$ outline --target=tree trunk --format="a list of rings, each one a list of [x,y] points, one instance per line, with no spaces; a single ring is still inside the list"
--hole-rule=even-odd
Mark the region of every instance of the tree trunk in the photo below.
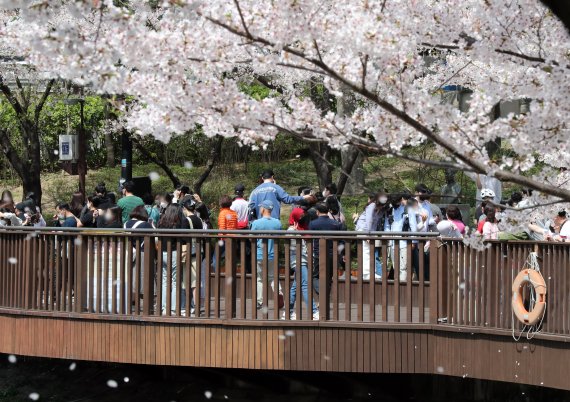
[[[41,172],[32,172],[32,169],[25,172],[25,174],[20,176],[22,180],[23,190],[23,200],[29,192],[34,192],[35,196],[36,205],[41,207],[42,197]],[[69,200],[59,200],[58,201],[66,202]]]
[[[109,132],[105,132],[104,143],[105,141],[106,155],[106,166],[109,167],[115,167],[115,159],[114,144],[112,134]]]
[[[364,176],[362,156],[358,148],[353,146],[346,146],[341,151],[341,173],[337,185],[339,196],[346,190],[353,194],[359,192],[364,186]],[[344,86],[342,88],[343,96],[337,99],[337,113],[340,118],[350,116],[354,113],[356,102],[354,96],[351,90]]]
[[[209,176],[211,172],[219,160],[221,155],[222,146],[224,137],[218,135],[213,138],[209,157],[204,170],[200,176],[193,184],[193,191],[196,193],[201,194],[201,190],[202,186]]]
[[[332,150],[328,145],[319,143],[311,143],[309,146],[311,159],[315,168],[317,175],[320,190],[323,189],[328,184],[332,183],[332,176],[333,166],[329,159]]]
[[[174,188],[178,187],[181,183],[179,179],[176,175],[170,168],[167,163],[154,156],[145,148],[143,144],[140,143],[138,139],[132,137],[132,143],[141,154],[148,159],[161,168],[166,174],[169,178],[173,184]]]
[[[364,186],[364,176],[362,156],[360,151],[357,147],[349,146],[341,150],[341,173],[337,184],[338,190],[338,195],[342,195],[345,190],[349,193],[352,194],[360,192]]]
[[[41,181],[41,146],[39,138],[39,122],[41,113],[50,94],[55,82],[53,79],[47,82],[46,87],[33,110],[33,116],[29,112],[30,100],[25,91],[17,76],[16,81],[20,95],[19,98],[13,93],[11,88],[4,83],[4,79],[0,74],[0,90],[16,114],[19,123],[22,140],[25,145],[20,155],[9,139],[9,133],[5,131],[0,131],[0,140],[3,150],[9,161],[20,177],[22,181],[24,197],[27,193],[32,192],[35,194],[35,199],[38,206],[41,207],[42,194]]]

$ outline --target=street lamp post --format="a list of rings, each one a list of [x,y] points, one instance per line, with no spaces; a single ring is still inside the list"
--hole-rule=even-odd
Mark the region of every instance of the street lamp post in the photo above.
[[[132,142],[128,130],[123,129],[121,136],[122,154],[121,152],[121,181],[120,183],[121,187],[124,182],[132,180]]]

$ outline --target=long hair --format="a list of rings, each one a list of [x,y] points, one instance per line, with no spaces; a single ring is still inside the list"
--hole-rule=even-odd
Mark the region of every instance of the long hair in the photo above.
[[[495,223],[497,223],[496,214],[496,210],[494,206],[486,206],[485,208],[486,222]]]
[[[165,210],[158,223],[158,228],[167,229],[175,229],[181,227],[182,217],[182,212],[179,206],[175,204],[170,204]]]
[[[73,214],[78,217],[80,216],[82,210],[85,203],[84,195],[80,192],[74,192],[72,196],[70,204],[70,209]]]
[[[116,206],[112,206],[106,211],[109,211],[113,216],[113,220],[106,224],[117,223],[122,226],[122,211],[120,207]]]
[[[13,202],[8,202],[0,201],[0,212],[9,212],[14,213],[15,211]]]
[[[4,190],[2,193],[1,197],[1,201],[4,202],[4,199],[7,195],[9,198],[11,203],[13,204],[14,202],[13,196],[10,190]]]

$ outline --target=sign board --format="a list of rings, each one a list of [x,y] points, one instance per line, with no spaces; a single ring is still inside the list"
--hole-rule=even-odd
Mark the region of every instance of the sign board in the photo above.
[[[59,135],[59,161],[73,161],[77,160],[77,135]]]

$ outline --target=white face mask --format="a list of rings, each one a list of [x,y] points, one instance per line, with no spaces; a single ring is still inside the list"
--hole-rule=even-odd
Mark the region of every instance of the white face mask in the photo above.
[[[386,204],[388,200],[388,198],[383,196],[381,197],[379,197],[379,202],[382,204]]]
[[[107,214],[105,214],[104,218],[106,222],[110,222],[113,221],[113,215],[109,213]]]
[[[163,202],[160,203],[161,208],[166,208],[168,205],[168,203],[163,201]]]

